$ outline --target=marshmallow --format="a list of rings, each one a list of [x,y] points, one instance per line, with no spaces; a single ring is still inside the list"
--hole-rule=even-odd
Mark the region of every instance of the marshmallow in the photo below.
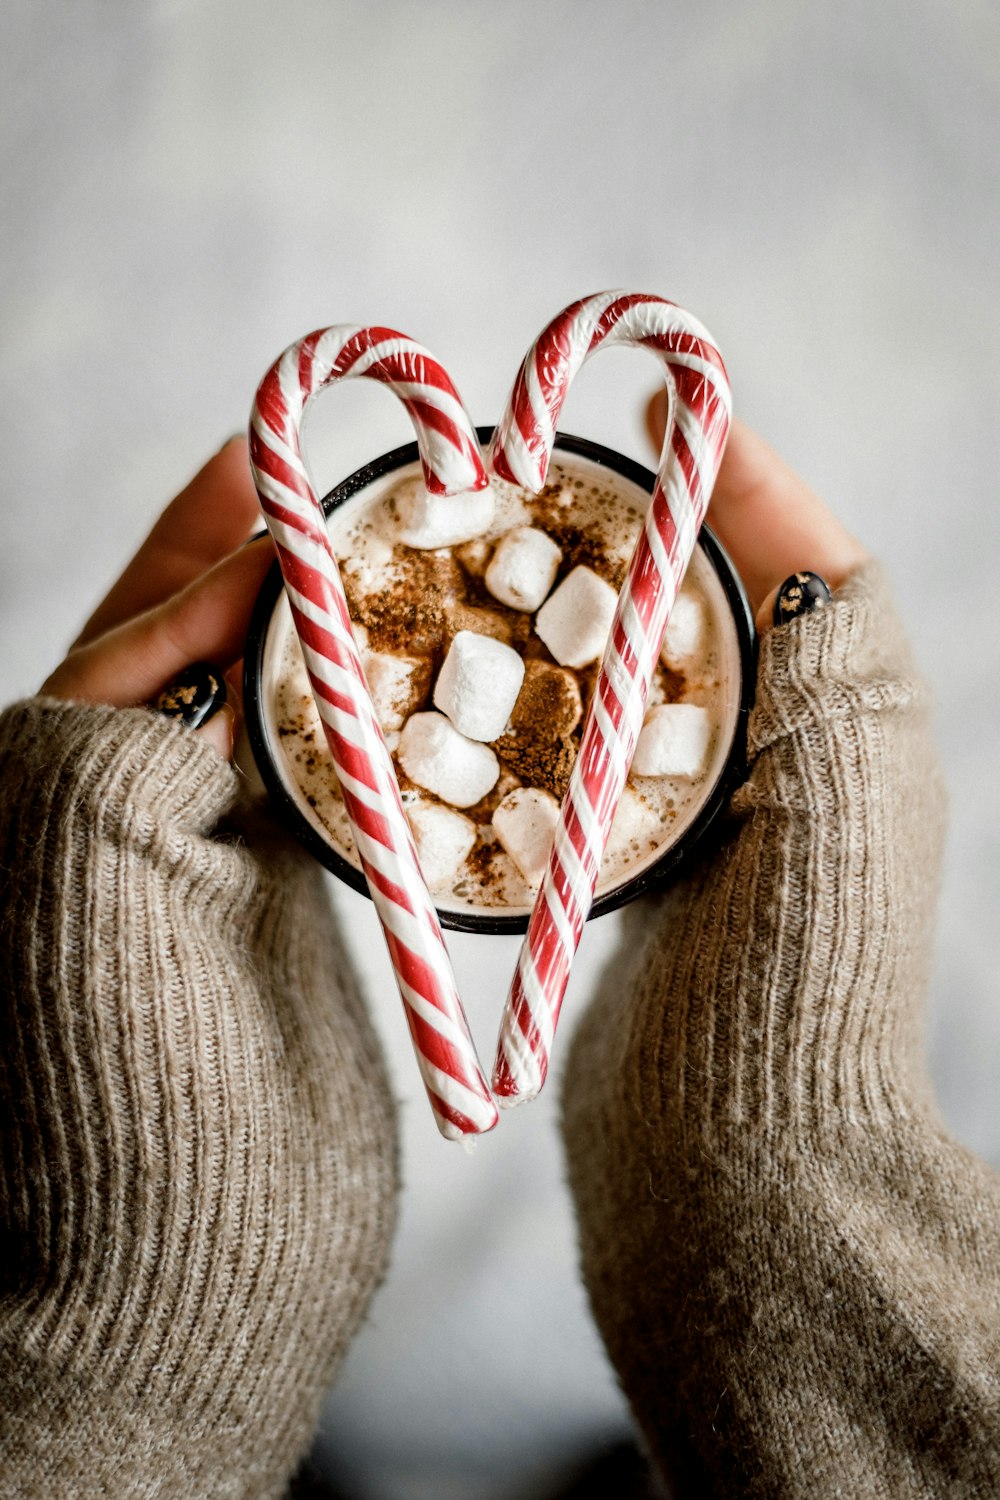
[[[708,611],[703,598],[683,589],[677,596],[671,609],[661,650],[661,658],[667,666],[682,667],[691,663],[703,654],[708,638]]]
[[[392,546],[389,541],[376,535],[368,535],[363,546],[357,554],[346,559],[340,566],[349,594],[357,598],[365,598],[384,589],[387,576],[392,564]]]
[[[301,645],[297,637],[292,636],[291,641],[291,648],[283,683],[284,692],[289,699],[300,696],[304,696],[312,700],[312,689]]]
[[[480,536],[492,523],[495,505],[494,496],[491,488],[447,496],[432,494],[427,491],[421,478],[416,477],[397,490],[396,503],[400,539],[409,546],[424,550],[433,550],[458,544]]]
[[[561,548],[543,531],[528,525],[512,528],[501,538],[485,572],[485,583],[490,592],[503,603],[516,610],[532,612],[540,607],[552,587],[562,556]]]
[[[456,807],[469,807],[481,800],[494,786],[500,773],[499,761],[487,746],[465,738],[443,714],[429,711],[412,715],[403,728],[397,754],[404,771],[410,780]]]
[[[602,657],[610,631],[617,602],[616,591],[588,567],[580,565],[573,569],[547,600],[536,616],[535,629],[537,634],[560,665],[580,669]]]
[[[434,705],[443,711],[461,733],[471,739],[482,741],[495,740],[503,733],[520,690],[525,670],[523,661],[515,650],[492,637],[461,629],[454,637],[435,684],[433,698]]]
[[[379,723],[384,730],[400,730],[412,710],[424,695],[429,684],[430,662],[425,659],[368,651],[362,657],[366,680]]]
[[[712,730],[711,717],[707,709],[696,704],[680,703],[659,705],[648,710],[637,744],[632,764],[632,771],[639,776],[694,778],[701,774],[705,766]]]
[[[602,865],[602,872],[612,861],[626,866],[650,846],[650,810],[632,787],[626,785],[613,820]]]
[[[476,825],[467,817],[449,807],[421,800],[407,806],[406,811],[422,872],[430,890],[435,891],[450,890],[458,877],[458,872],[474,845],[477,834]]]
[[[466,572],[476,578],[481,578],[488,564],[492,549],[492,543],[480,538],[469,542],[456,549],[455,557]]]
[[[492,824],[497,838],[528,884],[536,887],[540,885],[545,872],[554,835],[559,819],[560,806],[557,800],[547,792],[534,787],[518,787],[503,798],[493,813]]]

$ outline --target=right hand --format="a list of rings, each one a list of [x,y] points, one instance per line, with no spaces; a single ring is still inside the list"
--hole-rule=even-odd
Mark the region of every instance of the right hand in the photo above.
[[[261,516],[243,437],[229,440],[166,508],[141,547],[89,619],[61,664],[51,673],[40,690],[44,696],[121,707],[149,704],[180,673],[195,662],[210,662],[227,673],[230,699],[239,708],[239,674],[234,669],[240,658],[254,601],[275,553],[267,534],[244,545]],[[231,759],[236,717],[229,705],[196,731],[226,759]]]

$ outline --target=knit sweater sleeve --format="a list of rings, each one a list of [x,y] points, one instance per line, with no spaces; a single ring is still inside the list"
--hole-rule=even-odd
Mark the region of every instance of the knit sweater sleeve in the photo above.
[[[343,963],[318,871],[263,825],[250,846],[232,819],[239,778],[199,736],[144,710],[120,711],[34,698],[0,715],[0,990],[5,1044],[0,1049],[0,1491],[6,1497],[280,1496],[311,1434],[321,1399],[384,1266],[393,1213],[395,1129],[378,1047]]]
[[[879,569],[871,564],[850,580],[833,604],[764,637],[750,735],[751,776],[736,797],[723,845],[633,919],[651,935],[625,1002],[620,976],[580,1023],[565,1082],[565,1137],[579,1220],[583,1269],[597,1321],[652,1452],[681,1497],[986,1496],[1000,1492],[1000,1180],[948,1134],[936,1111],[924,1062],[923,1015],[943,818],[943,792],[928,732],[928,710]]]

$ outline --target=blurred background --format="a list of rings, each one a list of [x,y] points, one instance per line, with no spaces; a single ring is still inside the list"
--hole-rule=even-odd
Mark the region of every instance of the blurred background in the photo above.
[[[790,0],[684,6],[647,0],[423,0],[240,0],[7,0],[0,80],[3,275],[0,698],[34,691],[169,497],[247,416],[258,378],[285,344],[332,321],[388,322],[427,344],[450,369],[476,422],[495,421],[524,350],[548,318],[574,297],[610,286],[662,293],[706,322],[729,363],[737,412],[765,435],[889,564],[922,668],[933,683],[952,812],[929,1031],[942,1110],[959,1137],[1000,1167],[996,1080],[1000,1057],[1000,871],[997,421],[1000,410],[1000,16],[990,0],[841,0],[837,7]],[[338,1493],[364,1500],[528,1500],[570,1492],[573,1476],[629,1438],[629,1416],[587,1315],[558,1143],[558,1056],[547,1092],[468,1154],[439,1140],[419,1084],[371,907],[349,890],[336,895],[393,1068],[402,1116],[404,1199],[393,1265],[327,1405],[314,1463]],[[310,420],[309,453],[321,489],[411,433],[402,407],[366,382],[324,395]],[[568,401],[564,426],[647,459],[640,414],[658,367],[634,352],[606,352],[587,369]],[[476,1036],[488,1055],[518,941],[453,937],[451,947]],[[618,917],[589,927],[564,1015],[566,1032],[621,938]],[[606,1478],[588,1493],[626,1493]]]

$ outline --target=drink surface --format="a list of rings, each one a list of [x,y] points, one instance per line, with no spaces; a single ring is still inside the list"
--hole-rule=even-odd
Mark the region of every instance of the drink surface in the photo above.
[[[523,855],[515,863],[497,832],[505,826],[496,808],[517,789],[530,788],[549,811],[563,796],[599,667],[596,661],[580,668],[557,664],[536,631],[537,612],[511,608],[495,596],[484,578],[499,541],[516,527],[545,533],[559,548],[559,563],[548,597],[575,568],[584,568],[618,592],[650,497],[642,488],[587,459],[561,455],[538,497],[494,478],[495,511],[491,522],[474,540],[433,550],[418,550],[400,540],[407,500],[421,480],[416,464],[383,477],[334,510],[329,523],[366,671],[435,902],[445,912],[526,914],[534,902],[538,876],[527,880]],[[739,643],[724,592],[705,554],[697,548],[674,613],[696,623],[670,650],[670,632],[650,690],[647,712],[665,704],[693,705],[704,711],[705,743],[696,767],[684,775],[630,775],[603,864],[596,894],[608,893],[646,869],[688,829],[722,773],[736,728],[740,689]],[[488,742],[499,766],[496,781],[473,805],[450,803],[413,779],[404,736],[411,716],[435,711],[435,682],[458,632],[502,642],[524,660],[525,679],[504,729]],[[264,689],[273,759],[293,800],[314,829],[351,864],[360,868],[340,791],[284,596],[273,616],[264,657]]]

